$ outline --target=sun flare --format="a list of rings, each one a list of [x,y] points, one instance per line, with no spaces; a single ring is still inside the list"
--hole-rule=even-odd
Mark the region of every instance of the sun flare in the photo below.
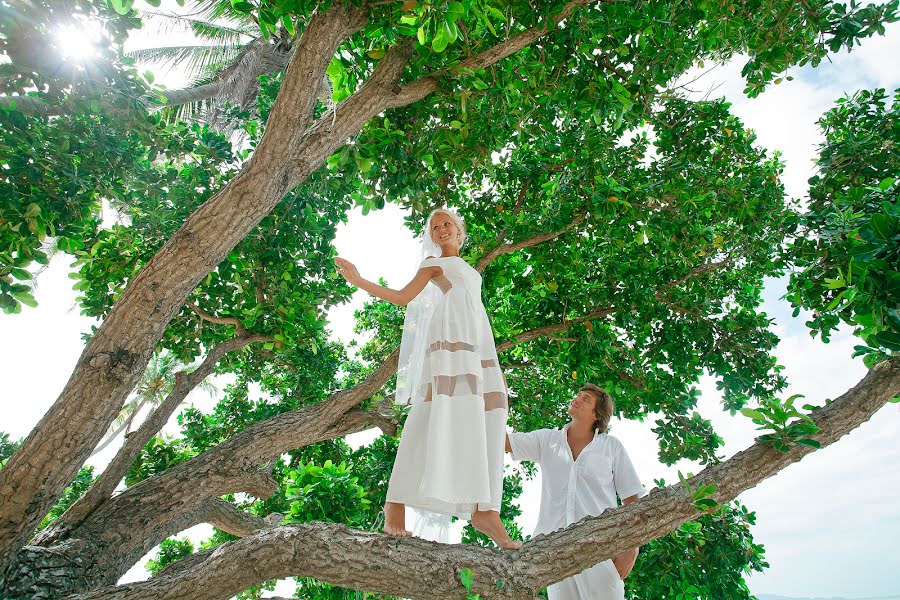
[[[97,56],[103,35],[102,28],[95,23],[87,21],[79,21],[58,27],[55,31],[55,45],[63,59],[75,62],[85,62]]]

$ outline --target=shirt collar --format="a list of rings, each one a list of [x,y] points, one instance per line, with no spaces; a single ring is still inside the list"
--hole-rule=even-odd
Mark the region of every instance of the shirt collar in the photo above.
[[[592,441],[597,439],[601,434],[600,430],[599,429],[595,429],[594,431],[594,435]],[[569,429],[571,425],[571,421],[564,425],[564,426],[561,431],[564,433],[566,433],[568,429]]]

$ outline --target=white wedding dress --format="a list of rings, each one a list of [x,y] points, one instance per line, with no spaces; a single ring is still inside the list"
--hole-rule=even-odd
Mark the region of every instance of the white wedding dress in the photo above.
[[[404,331],[404,342],[412,348],[408,375],[402,363],[397,388],[408,387],[407,393],[412,405],[403,430],[387,493],[387,502],[402,503],[414,508],[468,520],[475,510],[501,510],[504,449],[507,414],[507,389],[499,366],[491,327],[481,299],[481,275],[458,256],[427,258],[420,267],[440,266],[443,275],[432,279],[428,286],[435,286],[439,291],[420,324],[421,335],[415,344],[407,339],[412,332]]]

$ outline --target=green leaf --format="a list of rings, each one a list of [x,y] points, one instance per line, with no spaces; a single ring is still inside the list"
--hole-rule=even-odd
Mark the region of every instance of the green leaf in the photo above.
[[[707,484],[697,489],[694,493],[695,498],[699,499],[707,497],[715,492],[717,488],[716,484]]]
[[[14,267],[10,269],[10,274],[15,278],[19,280],[30,280],[32,277],[31,273],[24,269]]]
[[[126,15],[131,10],[132,4],[132,0],[109,0],[112,7],[118,14],[122,15]]]
[[[31,293],[23,291],[17,291],[12,293],[15,298],[24,304],[32,308],[37,307],[37,303],[35,299]]]
[[[752,419],[755,421],[766,422],[767,420],[765,416],[760,412],[750,408],[746,407],[739,410],[743,415]]]
[[[810,438],[802,438],[795,440],[797,444],[813,448],[820,449],[821,445],[818,441]]]
[[[282,23],[288,35],[292,36],[296,33],[296,29],[292,20],[289,15],[283,15],[281,18]]]
[[[444,26],[439,27],[434,38],[432,40],[432,49],[438,53],[442,53],[451,42],[450,35],[446,26],[446,22],[444,22]]]
[[[877,235],[884,240],[888,240],[892,237],[893,221],[892,217],[882,214],[874,214],[871,220],[872,226]]]
[[[237,10],[243,12],[251,12],[257,8],[252,4],[243,0],[232,0],[232,7]]]
[[[706,511],[713,510],[719,507],[719,503],[712,499],[708,498],[705,498],[694,501],[694,505],[698,510],[702,511]]]
[[[893,351],[900,351],[900,333],[887,330],[883,330],[874,336],[874,340],[880,345]]]
[[[473,575],[471,569],[463,567],[465,568],[460,569],[459,575],[461,583],[467,591],[471,591],[473,584]]]

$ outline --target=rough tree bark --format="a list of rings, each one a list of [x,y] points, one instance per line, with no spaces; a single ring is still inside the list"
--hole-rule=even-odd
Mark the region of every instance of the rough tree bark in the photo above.
[[[519,552],[464,545],[443,545],[422,540],[393,538],[380,534],[352,530],[340,525],[316,523],[269,527],[253,524],[257,532],[219,547],[215,552],[193,559],[191,569],[175,570],[145,582],[108,588],[73,597],[69,600],[142,600],[177,599],[210,600],[229,597],[266,579],[308,575],[335,585],[414,598],[458,598],[466,595],[458,574],[463,567],[473,570],[474,592],[485,598],[532,599],[538,590],[627,549],[639,546],[670,532],[683,523],[701,515],[685,487],[679,484],[654,490],[638,502],[606,511],[598,517],[589,517],[565,529],[533,538]],[[825,448],[868,420],[879,408],[900,393],[900,358],[878,364],[857,385],[811,415],[821,431],[813,437]],[[694,486],[716,483],[715,500],[726,502],[816,450],[796,444],[789,452],[779,452],[767,443],[759,442],[722,463],[709,467],[689,482]]]
[[[393,48],[386,54],[362,88],[338,107],[341,119],[323,118],[309,126],[321,79],[330,60],[343,40],[366,25],[365,12],[336,4],[329,12],[314,15],[298,44],[258,148],[241,172],[194,213],[131,282],[86,347],[61,395],[0,473],[0,567],[10,562],[102,437],[138,379],[166,325],[198,282],[273,208],[286,192],[300,183],[370,119],[386,109],[409,104],[437,90],[438,76],[431,75],[401,87],[399,82],[411,48],[407,45]],[[588,0],[575,0],[541,24],[462,62],[456,70],[490,65],[539,39]]]

